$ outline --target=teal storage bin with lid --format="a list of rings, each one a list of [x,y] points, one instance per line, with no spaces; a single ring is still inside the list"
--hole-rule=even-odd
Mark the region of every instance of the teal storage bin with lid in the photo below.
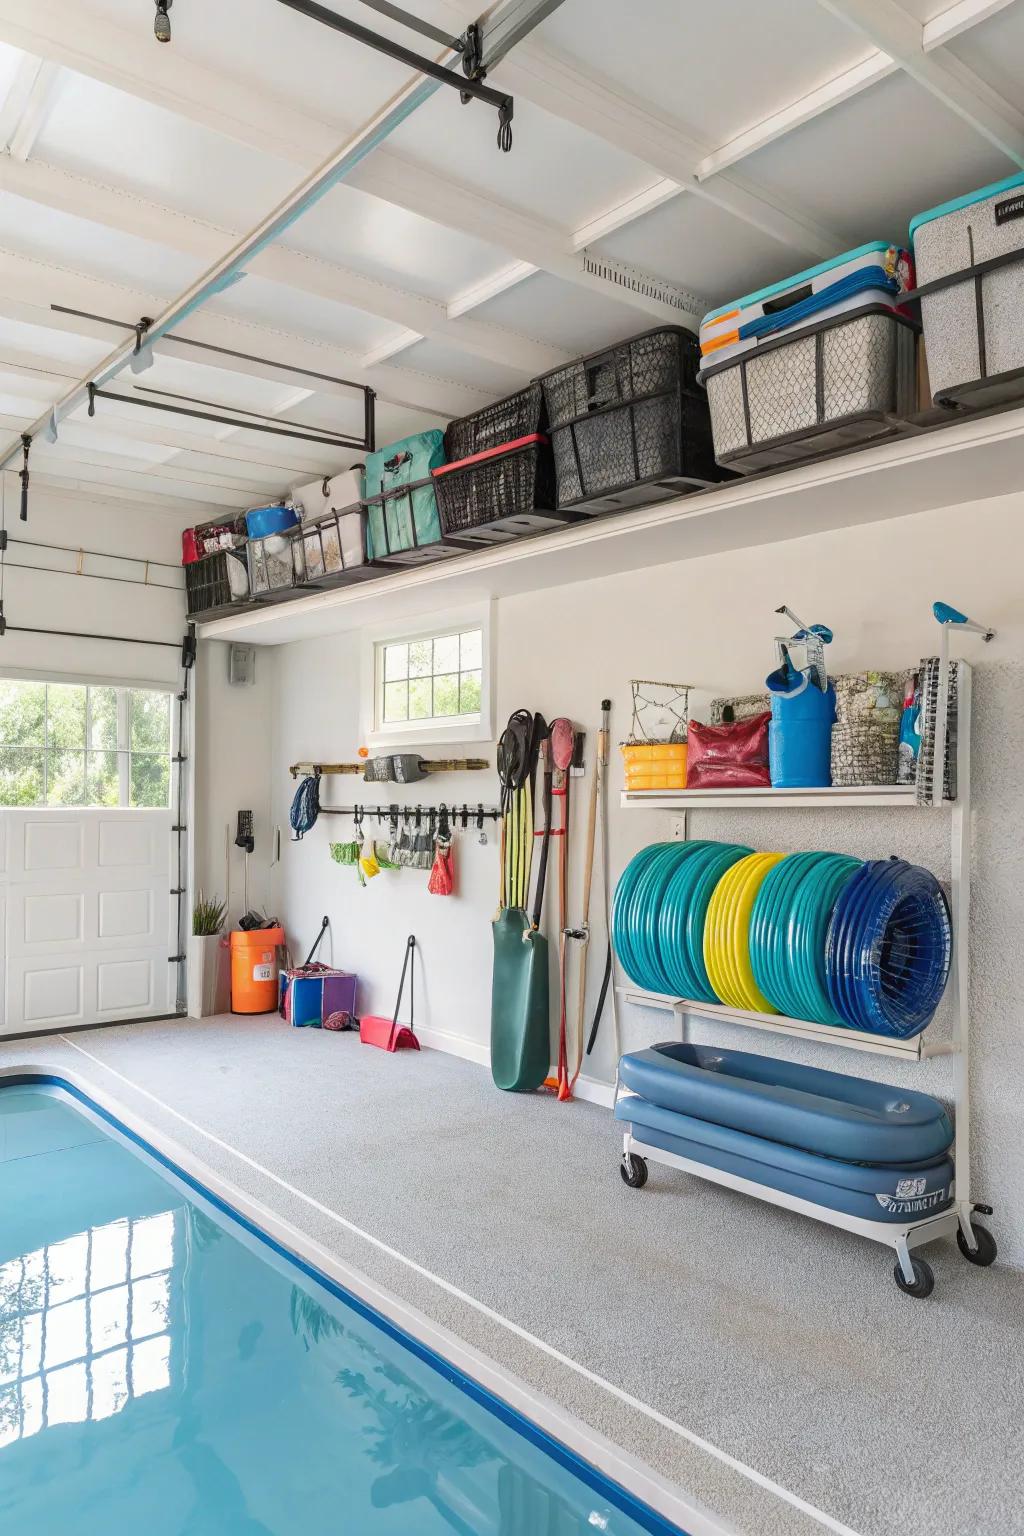
[[[796,694],[773,694],[771,701],[772,718],[769,727],[769,764],[772,787],[785,789],[827,787],[831,784],[831,735],[836,716],[836,697],[834,687],[830,684],[824,692],[811,684]]]
[[[365,499],[368,511],[367,526],[367,554],[369,559],[384,559],[440,542],[441,530],[434,485],[430,473],[445,463],[443,430],[435,429],[408,437],[367,455],[365,466]]]

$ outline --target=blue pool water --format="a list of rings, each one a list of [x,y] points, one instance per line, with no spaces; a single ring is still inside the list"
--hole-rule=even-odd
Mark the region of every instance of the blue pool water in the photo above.
[[[308,1270],[71,1100],[70,1091],[30,1082],[0,1089],[0,1530],[7,1536],[392,1536],[670,1536],[670,1526],[373,1313]]]

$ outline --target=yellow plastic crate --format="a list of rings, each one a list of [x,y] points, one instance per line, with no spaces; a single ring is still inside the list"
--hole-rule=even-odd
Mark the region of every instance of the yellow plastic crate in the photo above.
[[[625,767],[625,786],[628,791],[686,788],[687,747],[685,743],[657,743],[625,744],[620,747]]]

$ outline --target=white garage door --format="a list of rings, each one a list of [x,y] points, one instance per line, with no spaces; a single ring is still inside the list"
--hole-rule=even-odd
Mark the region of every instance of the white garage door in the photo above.
[[[0,972],[2,976],[3,1032],[55,1029],[173,1011],[176,973],[168,958],[174,953],[170,888],[171,812],[154,810],[44,809],[0,811]]]
[[[100,683],[0,680],[0,1034],[53,1030],[174,1012],[177,988],[176,943],[176,838],[173,832],[174,772],[171,696],[165,691]]]

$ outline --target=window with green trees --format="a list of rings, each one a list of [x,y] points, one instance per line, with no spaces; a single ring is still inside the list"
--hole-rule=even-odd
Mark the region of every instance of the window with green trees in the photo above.
[[[64,806],[165,808],[169,805],[171,752],[171,694],[158,691],[107,686],[0,679],[0,807]]]

